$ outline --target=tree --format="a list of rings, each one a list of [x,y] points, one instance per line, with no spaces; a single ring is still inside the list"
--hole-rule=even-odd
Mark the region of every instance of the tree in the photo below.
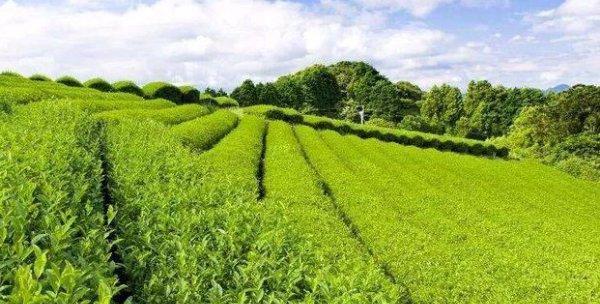
[[[301,109],[304,103],[304,94],[301,86],[290,76],[283,76],[278,78],[274,85],[277,90],[279,94],[279,98],[280,106],[286,107],[290,107],[296,109]]]
[[[335,76],[323,65],[315,65],[295,74],[292,78],[302,86],[305,107],[306,106],[313,108],[320,114],[324,115],[333,116],[338,113],[342,95]]]
[[[396,85],[397,89],[401,98],[410,99],[416,101],[421,100],[423,96],[423,92],[418,86],[407,81],[400,81],[396,83]]]
[[[216,90],[209,87],[208,87],[204,90],[204,94],[207,94],[213,97],[217,97],[217,92]]]
[[[286,105],[282,104],[281,98],[279,93],[276,87],[273,83],[266,83],[262,88],[258,97],[259,103],[262,104],[268,104],[280,106],[284,106]]]
[[[240,106],[248,106],[253,105],[259,103],[259,99],[256,90],[256,88],[252,80],[248,79],[243,81],[241,85],[233,90],[230,96],[235,99],[239,102]]]
[[[404,116],[418,114],[419,110],[414,100],[402,98],[396,86],[388,81],[381,80],[373,87],[370,100],[366,105],[371,112],[373,117],[381,118],[388,121],[395,123],[401,122]]]
[[[425,98],[421,105],[420,112],[422,117],[431,125],[443,125],[447,132],[452,132],[456,127],[457,122],[463,114],[463,105],[462,94],[458,88],[445,84],[441,86],[433,86],[425,96]]]

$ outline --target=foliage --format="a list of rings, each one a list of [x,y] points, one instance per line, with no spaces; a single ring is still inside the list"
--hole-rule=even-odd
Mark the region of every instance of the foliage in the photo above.
[[[112,241],[107,238],[110,232],[106,225],[113,219],[104,215],[105,207],[101,191],[102,176],[99,152],[100,129],[93,120],[77,109],[51,102],[43,102],[18,109],[8,120],[0,122],[0,230],[0,301],[14,303],[80,303],[87,302],[110,303],[112,297],[120,288],[114,273],[117,265],[109,260]]]
[[[259,105],[245,108],[246,113],[263,116],[269,119],[274,119],[283,120],[292,123],[297,123],[307,125],[317,129],[322,129],[333,130],[342,134],[353,134],[363,138],[375,138],[384,141],[392,142],[424,148],[431,148],[469,154],[496,157],[507,157],[509,152],[508,148],[481,141],[440,135],[374,126],[356,124],[324,117],[309,115],[301,115],[292,109],[283,109],[275,107],[265,106]]]
[[[552,96],[549,103],[527,107],[517,117],[505,141],[509,144],[518,155],[539,157],[553,164],[563,163],[561,167],[578,176],[582,175],[592,179],[597,179],[598,174],[597,157],[600,153],[600,147],[597,143],[597,136],[600,132],[600,87],[594,86],[576,85],[568,90]],[[586,167],[583,169],[575,169],[575,167]],[[578,174],[585,170],[586,174]]]
[[[93,78],[83,83],[84,86],[90,88],[98,90],[104,92],[110,92],[114,91],[114,89],[112,85],[106,81],[100,78]]]
[[[144,96],[149,99],[162,98],[169,100],[177,104],[181,104],[183,95],[180,89],[173,85],[163,82],[152,82],[145,85],[142,89],[144,92]]]
[[[120,92],[133,94],[142,97],[144,97],[144,91],[132,81],[128,81],[124,80],[122,81],[118,81],[114,83],[113,84],[114,89],[116,92]]]
[[[182,86],[178,89],[180,89],[182,93],[182,103],[199,103],[200,98],[200,94],[199,90],[192,86]]]
[[[323,265],[327,272],[336,276],[337,280],[331,292],[335,296],[324,302],[355,302],[373,303],[378,302],[393,302],[400,297],[399,288],[387,279],[358,240],[354,238],[349,228],[344,225],[331,198],[327,196],[323,188],[323,183],[307,162],[291,126],[283,122],[269,122],[266,144],[264,182],[266,195],[264,204],[266,211],[276,217],[285,216],[291,228],[305,236],[324,253],[328,265]]]
[[[457,122],[463,113],[463,106],[462,95],[459,89],[446,84],[439,86],[433,86],[426,94],[420,109],[420,113],[427,123],[434,125],[442,125],[443,128],[451,132],[455,127]]]
[[[136,108],[124,109],[101,112],[95,115],[102,120],[113,122],[119,121],[125,119],[149,119],[161,122],[168,125],[173,125],[178,124],[209,114],[210,110],[208,107],[196,104],[188,104],[160,109]]]
[[[212,114],[182,123],[172,128],[172,131],[175,136],[181,139],[183,143],[199,151],[208,149],[209,148],[226,135],[237,125],[238,121],[237,115],[227,110],[218,110]]]
[[[396,126],[396,124],[394,123],[381,118],[376,117],[368,120],[366,123],[368,125],[380,127],[389,128],[395,128]]]
[[[73,77],[71,76],[63,76],[58,78],[54,81],[57,83],[63,84],[67,86],[74,87],[83,87],[83,84]]]
[[[0,76],[12,77],[21,78],[25,78],[22,75],[16,72],[7,70],[5,71],[0,72]]]
[[[30,80],[39,81],[52,81],[52,79],[44,75],[40,74],[34,74],[29,77]]]
[[[445,127],[440,123],[431,122],[425,119],[422,116],[408,115],[403,118],[401,123],[397,125],[398,128],[410,131],[415,131],[436,134],[445,134]]]
[[[224,96],[217,96],[219,97],[215,97],[214,99],[216,103],[219,107],[235,107],[239,106],[239,103],[234,99],[230,97]]]
[[[247,106],[254,105],[258,103],[258,95],[254,84],[251,79],[246,79],[248,80],[243,81],[241,85],[233,90],[231,94],[231,97],[239,102],[240,106]]]
[[[495,160],[422,149],[340,135],[330,131],[316,131],[299,125],[297,134],[310,162],[327,184],[333,196],[363,242],[396,279],[410,289],[410,300],[415,303],[526,302],[595,302],[599,296],[593,293],[600,279],[596,265],[590,266],[589,261],[598,258],[598,229],[595,218],[598,211],[593,202],[600,193],[598,184],[571,178],[556,170],[532,161],[522,162]],[[573,280],[573,276],[586,279]]]

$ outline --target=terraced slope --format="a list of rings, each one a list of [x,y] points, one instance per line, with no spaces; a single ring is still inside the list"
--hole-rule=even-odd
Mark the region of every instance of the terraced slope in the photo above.
[[[118,95],[49,83],[56,95],[43,86],[29,86],[25,80],[0,80],[0,192],[0,302],[22,303],[75,302],[120,303],[127,301],[138,303],[441,303],[563,303],[600,301],[600,266],[599,183],[578,180],[542,164],[470,155],[395,143],[340,134],[347,127],[325,128],[268,120],[238,111],[212,110],[199,104],[178,106],[166,100],[143,100],[133,95]]]

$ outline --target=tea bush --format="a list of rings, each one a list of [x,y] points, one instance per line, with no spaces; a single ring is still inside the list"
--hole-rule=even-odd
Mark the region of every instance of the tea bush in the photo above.
[[[304,158],[302,149],[296,138],[292,127],[284,122],[273,121],[269,123],[266,144],[264,184],[265,188],[265,208],[275,216],[288,218],[290,227],[304,235],[324,253],[330,272],[339,277],[338,285],[347,291],[337,296],[337,300],[345,299],[352,301],[369,303],[380,302],[394,302],[401,297],[400,288],[388,280],[369,255],[367,251],[357,239],[353,238],[351,230],[341,220],[333,200],[324,192],[323,183]]]
[[[218,96],[220,97],[215,97],[213,98],[218,106],[223,107],[237,107],[240,105],[239,104],[235,99],[225,96]]]
[[[112,84],[113,87],[116,92],[120,92],[133,94],[142,97],[144,97],[144,91],[132,81],[117,81]]]
[[[200,94],[199,90],[194,87],[190,86],[181,86],[180,89],[182,93],[182,103],[199,103],[200,101]]]
[[[173,127],[172,130],[173,134],[182,140],[184,144],[198,150],[204,150],[209,148],[233,129],[235,128],[238,122],[238,116],[235,114],[227,110],[218,110],[212,114],[182,123]]]
[[[114,274],[117,265],[109,260],[112,243],[106,238],[110,231],[106,226],[112,219],[112,215],[105,216],[101,189],[102,175],[99,157],[99,138],[100,130],[94,121],[79,110],[60,104],[44,102],[17,109],[13,115],[0,123],[0,301],[12,303],[64,303],[87,302],[110,303],[113,296],[121,287]]]
[[[112,85],[106,81],[100,78],[92,78],[94,79],[90,79],[83,83],[84,86],[90,88],[95,89],[102,92],[110,92],[114,91],[114,89]]]
[[[30,80],[39,81],[52,81],[52,79],[44,75],[40,74],[34,74],[29,77]]]
[[[145,85],[142,89],[144,93],[145,98],[151,99],[160,98],[166,99],[178,104],[182,103],[182,99],[183,95],[180,89],[173,85],[163,82],[152,82]]]
[[[117,121],[129,118],[130,119],[149,119],[169,125],[173,125],[178,124],[209,114],[211,110],[206,107],[196,104],[192,104],[188,105],[183,105],[161,109],[150,109],[136,108],[101,112],[96,115],[99,118],[106,121]]]
[[[83,87],[83,84],[73,77],[71,76],[63,76],[58,78],[54,81],[57,83],[63,84],[67,86],[74,87]]]
[[[502,147],[496,147],[492,144],[480,141],[419,132],[387,128],[368,125],[361,125],[319,116],[309,115],[302,115],[293,109],[285,109],[272,106],[259,105],[245,108],[246,113],[262,116],[271,119],[283,120],[292,123],[298,123],[310,126],[317,129],[323,129],[334,130],[342,134],[353,134],[365,138],[376,138],[381,140],[394,142],[424,148],[430,148],[477,155],[496,157],[507,157],[509,153],[508,148]],[[440,144],[443,140],[445,144]]]

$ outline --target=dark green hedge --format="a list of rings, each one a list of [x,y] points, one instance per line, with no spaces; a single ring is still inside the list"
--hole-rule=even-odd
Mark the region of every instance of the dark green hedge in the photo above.
[[[34,74],[29,77],[30,80],[39,81],[52,81],[52,79],[44,75],[40,74]]]
[[[120,92],[133,94],[142,97],[144,97],[144,91],[137,85],[134,82],[130,81],[117,81],[112,84],[113,87],[116,92]]]
[[[160,98],[166,99],[176,103],[177,104],[182,104],[182,98],[183,94],[179,88],[173,85],[163,82],[152,82],[145,85],[142,89],[143,89],[145,98],[151,99]]]
[[[57,84],[58,83],[59,83],[72,87],[83,87],[82,83],[73,77],[69,76],[63,76],[56,79]]]
[[[104,92],[113,92],[114,90],[113,86],[111,84],[104,80],[100,78],[92,78],[94,79],[90,79],[83,83],[84,86],[90,88],[98,90]]]
[[[190,86],[181,86],[180,89],[182,93],[182,102],[185,103],[199,103],[200,99],[200,94],[199,90],[194,87]]]
[[[497,147],[491,144],[481,142],[456,140],[449,139],[434,135],[405,133],[407,131],[365,126],[322,117],[307,115],[303,115],[292,109],[286,109],[270,106],[255,106],[247,108],[247,113],[256,114],[263,116],[268,119],[281,120],[296,124],[302,124],[310,126],[316,129],[322,129],[333,130],[342,134],[352,134],[364,138],[374,138],[388,142],[393,142],[404,145],[416,146],[422,148],[432,148],[443,151],[449,151],[470,154],[480,156],[500,157],[505,158],[509,153],[509,149],[504,147]]]

